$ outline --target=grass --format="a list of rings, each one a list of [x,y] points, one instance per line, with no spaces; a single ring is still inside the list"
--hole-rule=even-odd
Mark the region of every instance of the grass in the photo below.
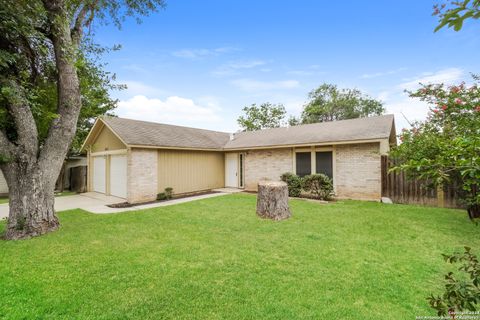
[[[479,249],[478,227],[467,220],[464,211],[349,201],[325,205],[299,200],[291,201],[292,219],[280,222],[262,220],[255,217],[255,195],[237,194],[148,210],[109,215],[94,215],[80,210],[66,211],[59,214],[62,226],[59,231],[34,239],[12,242],[0,241],[0,318],[5,319],[321,319],[412,319],[416,316],[435,315],[425,302],[428,294],[441,291],[443,275],[448,269],[441,256],[465,245]],[[4,228],[4,223],[0,223],[0,233]]]
[[[63,191],[65,192],[57,193],[56,192],[55,197],[60,197],[73,195],[77,194],[76,192],[68,191]],[[6,196],[4,197],[0,197],[0,204],[8,203],[9,201],[8,197]]]

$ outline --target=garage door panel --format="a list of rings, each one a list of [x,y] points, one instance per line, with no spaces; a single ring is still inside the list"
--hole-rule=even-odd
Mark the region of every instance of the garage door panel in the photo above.
[[[103,193],[107,192],[106,191],[106,160],[104,156],[93,157],[93,191]]]
[[[117,197],[126,198],[127,196],[127,159],[126,155],[112,155],[110,159],[110,194]]]

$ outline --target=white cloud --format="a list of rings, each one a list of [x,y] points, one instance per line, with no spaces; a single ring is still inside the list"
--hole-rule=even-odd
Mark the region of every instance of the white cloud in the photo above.
[[[230,68],[237,69],[247,69],[266,64],[266,62],[261,60],[252,60],[248,61],[242,61],[232,62],[228,65]]]
[[[292,100],[285,102],[285,104],[284,105],[287,111],[288,112],[293,115],[295,115],[299,114],[303,111],[303,107],[305,103],[303,100]]]
[[[376,98],[377,100],[384,101],[388,100],[391,94],[389,91],[384,91],[380,92]]]
[[[406,96],[398,96],[393,100],[385,104],[388,113],[393,113],[395,116],[397,132],[400,132],[402,128],[409,128],[410,126],[409,122],[422,121],[426,119],[429,109],[429,105],[426,103],[417,99],[411,98],[405,95]]]
[[[164,94],[164,91],[155,87],[146,84],[141,82],[135,81],[119,81],[127,86],[127,88],[122,95],[134,96],[137,95],[144,95],[149,96],[160,95]]]
[[[413,79],[408,79],[404,82],[399,85],[398,88],[401,89],[413,90],[419,87],[419,83],[426,84],[439,83],[450,84],[459,80],[464,76],[464,71],[459,68],[447,68],[433,73],[431,72],[424,73]]]
[[[213,75],[220,76],[231,75],[238,74],[240,70],[245,69],[251,69],[256,67],[261,66],[266,64],[266,62],[262,60],[246,60],[242,61],[232,61],[219,67],[212,72]]]
[[[359,78],[367,79],[379,77],[396,74],[405,70],[407,69],[405,68],[398,68],[398,69],[386,71],[385,72],[369,73],[361,75],[361,77]]]
[[[314,74],[314,72],[313,71],[301,70],[290,70],[292,71],[288,71],[287,74],[294,75],[305,76]]]
[[[272,90],[291,89],[299,87],[299,82],[296,80],[271,81],[261,81],[250,79],[237,79],[230,82],[235,86],[241,90],[246,91],[265,91]]]
[[[133,63],[131,64],[126,64],[122,65],[122,69],[138,73],[142,73],[143,74],[148,72],[148,70],[142,66],[138,64]]]
[[[287,74],[294,75],[302,76],[317,75],[325,74],[327,72],[320,71],[320,66],[318,65],[311,65],[304,69],[300,69],[287,71]]]
[[[201,96],[195,99],[198,103],[209,108],[210,109],[215,111],[219,111],[221,110],[220,103],[220,98],[217,97],[212,95],[203,95],[205,96]]]
[[[172,52],[172,55],[176,57],[195,60],[212,56],[217,56],[226,53],[234,51],[236,51],[239,49],[232,47],[217,47],[219,48],[208,49],[204,48],[190,49],[184,49]]]
[[[129,99],[120,101],[116,110],[116,114],[121,117],[133,119],[164,123],[197,127],[211,127],[213,123],[221,122],[221,118],[217,113],[219,106],[203,106],[196,104],[193,100],[176,96],[172,96],[168,97],[164,100],[153,98],[149,98],[143,95],[137,95]]]

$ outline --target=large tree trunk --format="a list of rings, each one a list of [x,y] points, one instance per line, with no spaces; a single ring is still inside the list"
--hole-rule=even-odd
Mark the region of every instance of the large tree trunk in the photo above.
[[[8,106],[10,113],[14,119],[18,137],[14,143],[10,142],[4,133],[0,131],[0,151],[10,160],[6,163],[0,163],[0,167],[6,178],[10,195],[10,209],[7,230],[5,237],[9,239],[21,239],[39,235],[58,229],[59,223],[54,210],[54,187],[70,145],[76,131],[77,122],[81,107],[81,100],[79,82],[75,65],[80,35],[73,42],[70,28],[69,17],[66,4],[60,0],[43,0],[44,6],[48,14],[51,41],[53,46],[58,79],[57,83],[58,97],[57,117],[51,122],[48,134],[42,145],[38,144],[37,128],[31,111],[26,99],[21,99],[22,89],[13,83],[12,88],[17,88],[19,98],[14,98]]]
[[[277,181],[262,181],[258,183],[257,208],[256,212],[259,217],[275,220],[281,220],[289,218],[291,214],[288,204],[288,187],[285,182]]]
[[[9,186],[9,202],[10,210],[5,238],[10,240],[17,239],[23,239],[44,234],[48,232],[56,230],[59,226],[59,222],[54,210],[54,182],[47,178],[43,177],[41,171],[37,169],[33,169],[24,171],[17,167],[7,175],[10,181]],[[15,178],[15,182],[10,180]]]

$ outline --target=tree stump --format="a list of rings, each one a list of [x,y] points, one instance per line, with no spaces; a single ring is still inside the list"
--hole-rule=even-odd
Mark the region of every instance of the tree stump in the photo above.
[[[258,186],[257,207],[256,212],[259,217],[275,220],[279,220],[288,219],[291,215],[291,213],[288,204],[288,187],[286,183],[281,181],[259,181]]]

